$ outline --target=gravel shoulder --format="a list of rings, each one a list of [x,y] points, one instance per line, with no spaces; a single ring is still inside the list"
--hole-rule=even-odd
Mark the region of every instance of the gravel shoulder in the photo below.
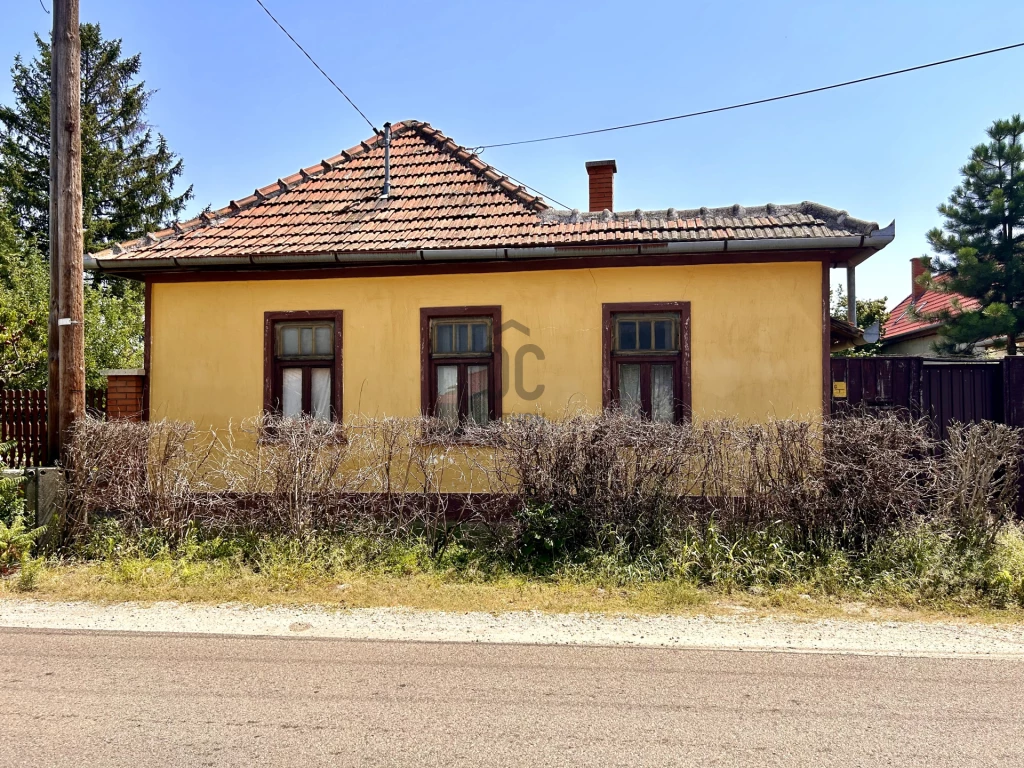
[[[1024,658],[1024,626],[994,626],[982,624],[931,622],[875,622],[860,620],[804,620],[779,617],[689,616],[610,616],[587,614],[554,614],[524,611],[501,613],[428,611],[390,608],[356,609],[253,607],[235,604],[212,606],[164,602],[151,604],[125,603],[50,602],[27,599],[0,599],[0,628],[200,634],[420,642],[622,646],[956,658]]]

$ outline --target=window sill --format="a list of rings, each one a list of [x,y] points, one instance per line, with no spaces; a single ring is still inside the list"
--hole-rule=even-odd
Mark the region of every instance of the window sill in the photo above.
[[[486,447],[497,447],[501,443],[500,431],[489,426],[481,427],[477,426],[469,427],[462,425],[455,427],[435,419],[424,419],[424,424],[417,440],[417,445],[441,445],[465,447],[469,446]]]
[[[260,445],[281,445],[293,440],[299,439],[304,440],[316,439],[328,444],[348,444],[347,429],[344,424],[336,422],[321,422],[308,419],[284,419],[274,416],[267,416],[262,424],[257,428],[257,440]]]

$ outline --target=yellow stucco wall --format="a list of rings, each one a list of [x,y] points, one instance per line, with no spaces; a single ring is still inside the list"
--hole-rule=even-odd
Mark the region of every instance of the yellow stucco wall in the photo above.
[[[691,301],[692,405],[697,416],[734,416],[753,421],[774,417],[817,418],[822,408],[821,266],[820,262],[612,268],[389,277],[154,283],[151,301],[151,417],[193,421],[199,426],[221,426],[259,414],[263,404],[263,312],[272,310],[344,310],[344,407],[346,414],[415,416],[420,408],[420,307],[500,304],[504,323],[512,318],[530,329],[530,336],[506,329],[502,342],[512,362],[520,346],[533,343],[544,351],[544,360],[524,355],[523,390],[545,387],[538,401],[523,400],[512,385],[503,400],[504,413],[538,411],[556,417],[568,407],[599,411],[602,403],[602,302]]]

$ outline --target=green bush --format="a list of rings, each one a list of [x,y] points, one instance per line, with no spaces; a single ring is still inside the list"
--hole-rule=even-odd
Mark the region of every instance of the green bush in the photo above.
[[[23,492],[24,478],[14,477],[6,477],[0,474],[0,522],[11,524],[14,518],[24,513],[24,497]],[[2,457],[14,446],[13,441],[5,443],[0,443],[0,471],[8,469]]]
[[[992,554],[984,563],[984,572],[987,588],[993,603],[998,607],[1008,607],[1015,604],[1024,608],[1024,533],[1018,527],[1011,527],[1000,534],[995,541]]]
[[[24,516],[16,515],[10,523],[0,522],[0,572],[7,572],[21,565],[24,559],[30,557],[35,543],[43,532],[44,528],[30,529],[25,523]]]
[[[736,538],[728,537],[713,522],[704,529],[688,531],[684,537],[678,560],[679,574],[697,583],[728,588],[757,586],[766,587],[800,580],[805,575],[812,553],[796,549],[780,529],[774,527],[752,531]]]
[[[807,542],[791,527],[776,523],[735,535],[714,523],[688,527],[662,546],[634,555],[625,547],[613,550],[582,546],[552,533],[551,509],[532,510],[522,527],[537,549],[495,551],[493,540],[483,536],[459,538],[439,554],[425,537],[387,538],[311,532],[296,536],[254,533],[227,535],[191,527],[184,536],[172,538],[155,529],[129,532],[115,520],[98,521],[73,554],[78,558],[109,562],[120,579],[144,583],[152,572],[173,574],[182,584],[211,568],[263,578],[277,589],[290,590],[307,580],[332,579],[343,573],[361,572],[403,576],[433,574],[457,581],[487,581],[518,573],[553,582],[594,583],[616,588],[658,582],[688,591],[702,587],[723,592],[791,589],[844,599],[871,597],[903,604],[1024,607],[1024,532],[1010,524],[992,541],[954,535],[949,528],[926,522],[881,536],[867,553],[841,546],[835,542]]]
[[[541,504],[527,503],[516,509],[505,532],[503,548],[508,559],[514,566],[533,571],[550,571],[559,561],[571,561],[578,558],[586,546],[587,529],[577,510],[571,506],[559,511],[551,503]]]

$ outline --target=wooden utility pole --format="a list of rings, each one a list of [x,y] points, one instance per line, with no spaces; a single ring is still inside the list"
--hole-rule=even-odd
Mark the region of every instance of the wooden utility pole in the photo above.
[[[79,1],[75,0],[52,0],[53,29],[51,57],[50,240],[51,277],[49,360],[48,427],[49,437],[57,443],[50,445],[51,459],[63,456],[68,431],[76,420],[84,417],[85,408],[83,242],[82,205]]]
[[[59,317],[58,305],[60,256],[58,238],[59,226],[57,201],[59,188],[56,150],[59,140],[60,122],[57,118],[58,68],[55,42],[58,36],[58,30],[63,28],[63,4],[54,2],[52,11],[53,27],[51,39],[50,136],[49,191],[49,268],[50,276],[48,334],[47,433],[47,464],[56,465],[60,455],[59,380],[59,342],[57,321]]]

